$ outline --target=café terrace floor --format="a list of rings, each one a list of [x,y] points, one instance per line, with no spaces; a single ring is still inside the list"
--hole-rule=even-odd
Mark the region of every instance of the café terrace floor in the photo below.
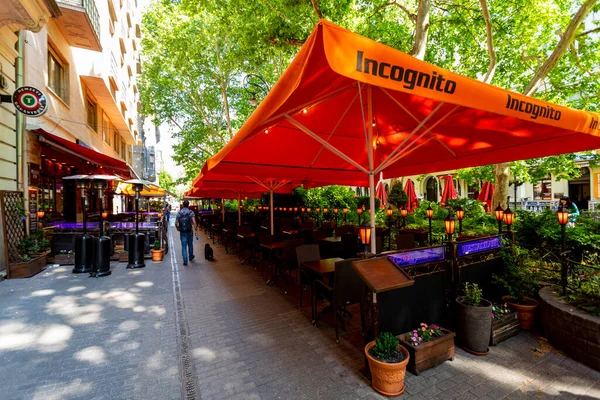
[[[196,260],[183,267],[178,234],[172,229],[174,249],[159,264],[148,261],[145,269],[127,270],[124,263],[113,263],[111,276],[97,279],[71,274],[71,267],[50,267],[33,278],[0,282],[0,383],[2,399],[358,399],[381,398],[359,372],[363,359],[359,309],[350,308],[354,315],[336,345],[331,313],[316,327],[311,325],[310,307],[299,310],[297,288],[285,296],[281,286],[267,286],[258,271],[248,265],[241,265],[237,256],[226,255],[221,245],[214,245],[215,261],[207,262],[203,260],[204,234],[195,243]],[[523,332],[493,348],[487,357],[474,357],[457,348],[455,358],[416,377],[407,372],[404,399],[600,399],[600,373],[584,366],[552,348],[544,339],[529,332]]]

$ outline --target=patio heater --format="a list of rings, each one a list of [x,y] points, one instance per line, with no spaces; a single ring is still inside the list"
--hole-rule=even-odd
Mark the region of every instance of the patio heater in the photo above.
[[[344,226],[346,223],[346,219],[348,211],[348,208],[343,208],[344,220]]]
[[[107,215],[106,211],[101,211],[99,238],[94,238],[95,256],[95,261],[90,272],[90,277],[99,277],[111,275],[110,264],[110,258],[112,250],[111,239],[104,235],[104,221]],[[103,205],[104,191],[106,188],[106,181],[97,179],[93,182],[94,188],[98,190],[98,197],[100,201],[100,210],[104,210]]]
[[[558,222],[561,226],[561,277],[562,295],[566,297],[567,291],[566,289],[567,285],[567,271],[565,250],[566,246],[566,225],[568,224],[569,212],[567,208],[563,204],[559,209],[557,213]]]
[[[455,220],[453,216],[452,215],[452,211],[450,208],[448,211],[448,216],[444,219],[445,230],[447,237],[448,242],[452,242],[452,237],[454,233],[455,229]]]
[[[359,227],[361,224],[361,215],[363,211],[363,209],[359,207],[358,209],[357,207],[358,222]]]
[[[502,224],[504,216],[504,211],[500,204],[496,207],[495,212],[495,217],[498,223],[498,230],[500,236],[502,233]]]
[[[338,224],[338,216],[339,210],[338,208],[334,208],[333,210],[335,221],[335,225],[337,228]]]
[[[434,212],[430,205],[426,210],[426,215],[429,221],[429,246],[432,246],[432,220]]]
[[[406,219],[408,212],[408,210],[404,207],[402,207],[400,211],[403,219],[403,228],[407,227],[406,226]]]
[[[92,270],[94,261],[94,255],[93,238],[87,235],[86,210],[86,202],[87,204],[86,194],[87,184],[86,177],[82,177],[76,180],[76,187],[80,190],[81,196],[82,215],[83,225],[83,232],[82,236],[77,235],[75,242],[75,254],[74,267],[72,271],[74,273],[88,273]]]
[[[459,235],[463,234],[462,233],[462,221],[464,217],[465,213],[464,209],[463,208],[459,206],[455,211],[457,219],[458,219],[459,223]]]
[[[388,217],[388,226],[390,233],[389,232],[388,249],[392,250],[391,249],[391,243],[392,223],[392,219],[393,211],[391,207],[390,205],[386,211],[386,213]]]
[[[139,204],[140,192],[143,190],[144,182],[139,180],[132,180],[124,182],[132,184],[135,192],[135,205],[136,215],[135,213],[136,229],[135,234],[129,235],[129,255],[127,268],[132,269],[145,267],[144,257],[145,247],[145,235],[140,233],[139,232]]]

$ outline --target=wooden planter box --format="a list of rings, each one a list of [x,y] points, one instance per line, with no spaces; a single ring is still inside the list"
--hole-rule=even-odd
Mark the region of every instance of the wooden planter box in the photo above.
[[[407,370],[415,375],[419,375],[423,371],[436,366],[448,360],[453,360],[454,356],[454,341],[455,333],[446,329],[442,329],[444,336],[415,347],[407,340],[412,331],[398,336],[398,338],[403,346],[409,351],[410,357]]]
[[[27,278],[35,275],[45,269],[46,265],[46,255],[45,254],[38,256],[27,262],[9,264],[7,278],[11,279],[18,278]]]
[[[496,319],[492,319],[492,328],[490,341],[490,345],[496,345],[501,342],[519,333],[520,329],[519,312],[513,312]]]
[[[58,254],[52,257],[48,257],[47,261],[49,264],[68,265],[74,265],[74,254]]]

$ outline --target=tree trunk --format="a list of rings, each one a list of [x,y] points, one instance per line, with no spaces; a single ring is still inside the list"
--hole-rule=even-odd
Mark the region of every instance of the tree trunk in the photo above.
[[[413,47],[411,51],[412,56],[423,61],[426,51],[429,25],[429,21],[431,0],[419,0],[418,12],[415,27],[415,39]]]
[[[495,165],[495,175],[496,177],[495,188],[492,205],[491,212],[500,204],[505,210],[507,206],[508,189],[510,176],[510,172],[509,163],[500,163]]]

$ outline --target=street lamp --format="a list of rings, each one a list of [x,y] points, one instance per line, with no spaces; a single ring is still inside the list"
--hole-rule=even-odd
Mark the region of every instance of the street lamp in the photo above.
[[[336,228],[338,224],[338,217],[337,219],[339,210],[338,208],[334,208],[333,211],[335,220],[335,224]]]
[[[319,226],[320,222],[320,211],[321,211],[320,207],[317,207],[315,211],[316,211],[317,217],[317,226]]]
[[[361,242],[365,247],[365,256],[368,252],[368,246],[370,245],[371,239],[371,227],[369,223],[365,221],[365,223],[361,225],[359,230]]]
[[[343,208],[344,220],[344,224],[346,224],[346,216],[348,212],[348,208]]]
[[[392,223],[392,219],[393,211],[390,205],[386,211],[386,213],[388,217],[388,226],[389,232],[388,249],[392,250],[391,249],[391,243]]]
[[[504,213],[504,211],[500,204],[499,204],[495,210],[495,217],[498,223],[498,228],[499,234],[502,234],[502,224]]]
[[[459,206],[455,211],[457,219],[458,219],[459,223],[459,235],[463,234],[462,233],[462,221],[464,217],[465,213],[464,209],[463,208]]]
[[[363,211],[363,209],[359,207],[360,208],[357,208],[358,221],[358,225],[362,224],[361,223],[361,215]]]
[[[449,210],[448,215],[445,219],[444,222],[445,226],[445,230],[448,237],[448,242],[452,242],[452,235],[454,234],[455,226],[455,222],[454,218],[451,213],[451,210]]]
[[[45,213],[43,210],[41,210],[37,212],[38,221],[39,220],[40,220],[44,217]]]
[[[430,205],[426,210],[426,215],[429,220],[429,244],[431,247],[432,243],[432,219],[434,212]]]
[[[403,227],[406,227],[406,219],[408,212],[408,210],[404,207],[402,207],[400,211],[401,215],[403,219]]]
[[[243,80],[243,87],[252,97],[248,100],[253,107],[257,107],[258,103],[257,95],[262,98],[266,97],[266,96],[270,90],[269,86],[265,80],[261,76],[254,74],[247,74]]]
[[[566,239],[566,226],[568,222],[569,212],[567,208],[563,204],[558,211],[557,214],[558,221],[561,226],[561,275],[562,295],[566,297],[567,291],[566,292],[567,283],[567,271],[565,255]]]
[[[511,227],[514,221],[514,212],[509,208],[511,207],[506,207],[508,208],[504,211],[503,220],[504,223],[507,227],[508,232],[510,232],[511,231]]]

